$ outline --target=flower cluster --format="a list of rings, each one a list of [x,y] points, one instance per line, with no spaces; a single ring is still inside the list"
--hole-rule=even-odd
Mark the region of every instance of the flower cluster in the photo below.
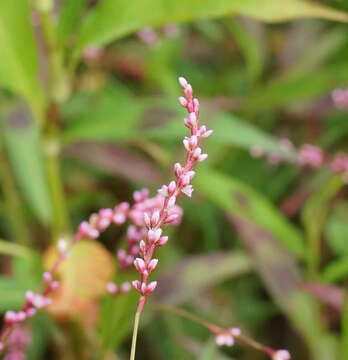
[[[179,78],[179,82],[183,89],[184,97],[180,97],[179,101],[182,106],[188,110],[188,116],[184,120],[184,124],[190,131],[190,135],[182,141],[187,152],[185,165],[177,163],[174,166],[174,172],[177,180],[171,181],[168,185],[164,185],[158,190],[158,194],[154,199],[160,204],[160,208],[142,207],[138,210],[142,215],[143,219],[134,219],[135,223],[144,223],[146,227],[146,233],[143,240],[139,242],[139,256],[134,261],[134,265],[136,269],[140,274],[140,280],[133,281],[133,287],[138,291],[141,296],[138,306],[138,312],[141,312],[146,300],[148,294],[154,291],[157,285],[156,281],[148,282],[150,276],[157,266],[159,260],[154,257],[157,248],[166,244],[168,237],[162,235],[162,226],[175,223],[177,222],[180,215],[176,206],[177,197],[182,193],[189,197],[192,197],[193,187],[191,182],[195,175],[195,171],[193,169],[197,163],[204,161],[208,155],[203,153],[200,144],[201,139],[209,137],[212,133],[212,130],[207,130],[206,126],[200,126],[199,121],[199,100],[193,97],[193,93],[192,86],[183,78]]]
[[[319,147],[309,144],[304,144],[297,150],[289,139],[281,139],[279,142],[281,152],[277,153],[273,152],[267,153],[259,146],[255,146],[250,149],[250,155],[255,158],[266,157],[269,163],[276,165],[282,163],[290,163],[302,167],[306,166],[313,169],[317,169],[326,165],[333,173],[342,174],[344,181],[348,181],[348,155],[344,153],[338,153],[333,156],[328,155]]]
[[[332,99],[336,107],[340,109],[348,109],[348,89],[335,89],[332,93]]]

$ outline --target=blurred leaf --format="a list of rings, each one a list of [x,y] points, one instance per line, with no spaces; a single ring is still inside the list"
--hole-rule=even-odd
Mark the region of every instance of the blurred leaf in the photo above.
[[[32,251],[30,248],[14,243],[12,243],[8,241],[0,240],[0,255],[8,255],[12,256],[25,257],[23,258],[29,257],[32,255]]]
[[[110,253],[100,244],[94,241],[80,241],[72,249],[67,260],[62,263],[57,272],[60,279],[61,285],[54,295],[54,300],[49,309],[52,313],[58,316],[68,316],[72,314],[77,314],[82,315],[85,310],[90,308],[91,303],[106,292],[106,285],[112,278],[114,270],[114,262]],[[44,258],[45,268],[50,268],[56,259],[58,252],[55,247],[50,247],[46,253]]]
[[[344,185],[341,174],[332,177],[322,186],[314,192],[303,208],[302,215],[304,226],[306,231],[308,248],[307,249],[307,258],[309,271],[312,276],[316,276],[320,265],[321,253],[321,238],[330,203],[333,198]]]
[[[248,74],[251,80],[254,81],[258,80],[262,73],[265,59],[264,58],[265,56],[264,49],[261,48],[260,44],[255,38],[246,28],[241,22],[231,20],[231,21],[225,23],[233,35],[238,45],[241,49],[245,58]]]
[[[90,143],[79,142],[79,143],[70,145],[64,154],[70,158],[77,159],[97,168],[108,174],[120,176],[131,182],[137,182],[145,184],[158,184],[160,181],[160,177],[159,170],[145,157],[119,146],[111,144],[97,143]]]
[[[348,246],[347,248],[348,238],[347,236],[348,232],[348,203],[343,201],[342,201],[335,205],[332,211],[326,224],[325,235],[330,248],[336,256],[341,256],[348,255]]]
[[[298,266],[292,256],[279,246],[280,240],[276,238],[267,231],[250,221],[239,216],[239,214],[234,214],[230,216],[231,222],[235,227],[240,235],[243,239],[255,263],[267,289],[271,294],[273,299],[288,317],[290,321],[306,340],[314,359],[319,360],[336,360],[336,355],[337,345],[332,337],[325,332],[321,319],[320,310],[315,301],[309,296],[301,291],[301,280]]]
[[[0,312],[6,311],[10,309],[17,309],[21,307],[24,303],[24,294],[27,289],[24,284],[22,284],[15,279],[9,278],[2,276],[0,279]]]
[[[275,0],[235,0],[232,5],[231,0],[193,0],[189,1],[179,0],[134,0],[130,3],[119,0],[104,0],[98,4],[82,26],[78,45],[81,50],[89,44],[104,44],[133,32],[145,26],[159,26],[169,23],[174,23],[227,16],[239,13],[268,21],[281,21],[301,17],[320,17],[340,21],[348,21],[348,17],[345,13],[317,4],[300,0],[287,0],[285,4]]]
[[[289,105],[301,101],[301,102],[329,92],[335,87],[344,86],[348,81],[348,74],[346,70],[346,64],[329,65],[323,68],[306,72],[302,74],[286,74],[272,81],[267,85],[254,92],[250,97],[245,107],[250,112],[273,109],[283,105]]]
[[[106,87],[104,91],[92,94],[82,93],[73,99],[71,104],[66,105],[65,111],[68,115],[70,108],[75,109],[70,116],[70,120],[63,134],[63,139],[68,143],[79,140],[90,140],[99,141],[118,140],[118,141],[126,139],[134,135],[137,123],[140,119],[140,116],[145,107],[143,102],[134,98],[126,88],[114,82],[112,85]]]
[[[348,274],[348,256],[344,256],[340,258],[333,260],[325,267],[320,278],[324,281],[328,283],[333,283],[339,281],[345,280],[347,278]]]
[[[75,35],[74,30],[79,22],[82,18],[83,12],[84,7],[86,6],[87,2],[86,0],[74,0],[72,1],[65,1],[61,10],[60,9],[60,13],[57,31],[60,41],[63,43],[70,34]]]
[[[43,167],[41,147],[41,141],[38,126],[29,118],[30,114],[24,109],[18,109],[10,114],[8,123],[4,128],[4,141],[7,152],[15,174],[19,184],[34,214],[44,223],[48,223],[51,218],[51,209],[47,186],[45,180],[45,175]]]
[[[215,171],[205,168],[197,179],[194,180],[198,190],[224,210],[230,214],[237,215],[258,225],[263,229],[269,231],[278,240],[294,253],[300,257],[304,256],[304,246],[302,234],[287,221],[280,212],[263,196],[236,179],[224,175]]]
[[[184,302],[195,296],[203,291],[207,288],[212,286],[226,279],[243,274],[251,270],[251,264],[245,254],[238,252],[225,253],[217,252],[206,255],[192,257],[182,261],[164,272],[161,276],[159,280],[160,285],[155,295],[160,303],[172,304],[176,304]]]
[[[4,0],[0,2],[0,56],[1,60],[0,65],[0,83],[12,91],[24,97],[29,104],[36,116],[40,116],[43,104],[43,96],[38,79],[38,64],[37,53],[32,26],[30,23],[31,14],[29,0],[20,0],[18,1]]]

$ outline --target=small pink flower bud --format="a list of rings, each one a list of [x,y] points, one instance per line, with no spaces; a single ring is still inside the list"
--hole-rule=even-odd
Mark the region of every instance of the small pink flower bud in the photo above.
[[[182,174],[183,170],[183,169],[180,163],[175,163],[174,168],[175,175],[178,177]]]
[[[142,282],[140,288],[141,294],[144,295],[147,293],[147,286],[145,282]]]
[[[152,281],[152,282],[148,284],[146,289],[146,293],[150,293],[154,291],[157,286],[157,281]]]
[[[52,281],[52,274],[49,272],[44,272],[43,274],[43,278],[44,282],[49,283]]]
[[[147,267],[147,268],[149,272],[149,273],[153,272],[156,267],[158,263],[158,259],[152,259],[149,263]]]
[[[157,242],[160,238],[162,233],[162,229],[158,228],[160,229],[152,230],[151,228],[148,232],[147,236],[149,241],[152,242]]]
[[[124,223],[126,220],[126,214],[122,212],[118,211],[117,211],[114,213],[113,220],[114,223],[119,225]]]
[[[141,240],[139,243],[140,252],[143,256],[145,254],[146,250],[146,244],[144,240]]]
[[[168,187],[165,185],[163,185],[158,191],[158,193],[164,197],[167,197],[168,195]]]
[[[141,290],[141,284],[139,280],[134,280],[133,282],[132,280],[132,285],[136,291],[137,290],[139,293]]]
[[[277,350],[272,356],[272,360],[290,360],[291,358],[291,357],[290,353],[286,350]]]
[[[178,80],[180,84],[184,89],[188,84],[187,80],[183,77],[179,77]]]
[[[200,135],[204,138],[207,138],[212,135],[214,131],[212,130],[208,130],[206,131],[202,134]]]
[[[189,84],[187,84],[184,89],[184,93],[187,98],[187,99],[191,100],[193,94],[193,90],[191,85]]]
[[[174,195],[170,197],[167,204],[167,209],[171,209],[173,206],[174,208],[174,206],[176,202],[176,195],[175,197]]]
[[[197,161],[200,162],[202,162],[206,160],[208,158],[208,154],[202,154],[198,157]]]
[[[27,317],[29,317],[29,318],[34,316],[35,315],[37,311],[34,307],[31,307],[26,310]]]
[[[241,330],[238,328],[229,328],[228,331],[232,336],[237,337],[241,335]]]
[[[186,185],[181,191],[186,195],[189,197],[191,197],[194,190],[192,185]]]
[[[109,282],[108,284],[107,282],[106,289],[109,294],[116,294],[118,289],[117,285],[115,283],[111,282]]]
[[[197,148],[193,151],[193,155],[192,155],[194,159],[198,160],[198,159],[200,156],[202,152],[202,149],[198,147],[199,148]]]
[[[157,243],[158,246],[163,246],[167,243],[169,239],[168,236],[164,236],[160,238]]]
[[[10,323],[15,323],[16,321],[16,313],[13,311],[7,311],[4,316],[4,321],[7,323],[12,324]]]
[[[173,214],[170,214],[166,217],[165,222],[166,224],[170,224],[177,223],[177,222],[180,218],[182,216],[176,213],[171,213]]]
[[[16,316],[17,320],[15,321],[19,322],[23,322],[26,318],[27,316],[25,312],[23,311],[19,311]]]
[[[188,117],[190,125],[195,128],[197,125],[197,116],[195,112],[190,112],[189,115],[189,119]]]
[[[57,247],[59,252],[61,253],[65,253],[66,252],[68,248],[68,244],[66,240],[62,239],[60,239],[57,243]],[[86,223],[88,224],[87,221]],[[82,225],[81,223],[80,226]]]
[[[25,298],[27,302],[31,303],[33,301],[35,294],[31,291],[27,291],[25,294]]]
[[[51,282],[50,286],[49,286],[52,291],[53,291],[59,288],[60,284],[58,281],[54,281],[52,282]]]
[[[189,141],[186,137],[183,141],[184,146],[187,151],[190,151],[190,146]]]
[[[157,224],[160,218],[160,212],[158,211],[156,211],[152,214],[151,219],[151,227],[155,227]]]
[[[178,99],[180,104],[184,107],[186,107],[188,103],[186,99],[183,97],[179,97]]]
[[[221,346],[225,345],[228,346],[232,346],[234,343],[234,339],[231,335],[227,334],[220,334],[216,336],[215,341],[217,345]]]
[[[144,222],[147,227],[151,227],[151,221],[150,217],[148,213],[144,212]]]
[[[200,104],[198,99],[196,98],[194,98],[193,101],[193,111],[197,114],[199,111]]]
[[[130,291],[131,289],[131,284],[129,282],[125,282],[121,285],[120,289],[121,293],[126,293]]]
[[[168,195],[170,195],[170,196],[174,194],[176,190],[176,183],[175,181],[171,181],[168,186]]]
[[[136,258],[134,261],[134,265],[136,269],[139,273],[144,273],[144,272],[146,269],[146,265],[143,259],[140,258]]]

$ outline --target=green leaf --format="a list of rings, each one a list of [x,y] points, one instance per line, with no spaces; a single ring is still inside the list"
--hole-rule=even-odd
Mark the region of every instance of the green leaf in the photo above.
[[[322,273],[321,277],[323,281],[330,283],[332,283],[346,279],[348,275],[348,256],[347,256],[331,261],[329,265],[326,266]]]
[[[336,356],[337,344],[332,336],[325,331],[321,319],[320,308],[313,298],[301,290],[301,285],[302,281],[299,268],[294,257],[279,246],[280,238],[277,238],[268,231],[263,229],[253,222],[243,218],[238,214],[232,214],[229,218],[234,227],[243,239],[251,255],[267,289],[276,303],[288,317],[291,323],[301,334],[306,341],[311,351],[313,359],[322,360],[335,360]]]
[[[24,303],[24,294],[27,289],[24,284],[22,284],[16,280],[2,276],[0,279],[0,313],[10,309],[17,309],[21,307]]]
[[[322,186],[316,191],[314,193],[304,206],[302,214],[303,221],[306,232],[308,248],[307,251],[307,258],[309,270],[313,276],[316,275],[320,265],[321,253],[321,238],[329,208],[330,203],[339,190],[343,187],[344,183],[340,174],[332,177]]]
[[[345,85],[348,80],[348,74],[346,70],[346,64],[336,64],[313,71],[309,71],[304,73],[286,74],[272,81],[267,85],[254,92],[250,97],[245,107],[249,112],[274,109],[280,106],[293,104],[298,102],[313,98],[319,95],[326,94],[334,88]]]
[[[32,251],[30,248],[14,243],[12,243],[8,241],[0,240],[0,255],[6,255],[20,257],[27,258],[31,256],[32,256]]]
[[[159,279],[159,283],[167,284],[171,284],[170,288],[164,286],[159,288],[156,294],[158,301],[162,304],[175,304],[182,303],[196,296],[206,289],[226,279],[238,276],[246,273],[250,271],[252,266],[247,256],[241,252],[231,252],[227,253],[218,252],[207,255],[197,256],[192,257],[180,262],[167,270]],[[204,273],[204,278],[200,275]]]
[[[8,0],[0,1],[0,59],[0,84],[26,99],[36,116],[41,117],[43,102],[43,94],[38,81],[38,66],[37,51],[32,26],[30,23],[31,13],[28,0],[22,0],[16,1]]]
[[[348,17],[345,13],[331,9],[326,6],[300,0],[285,0],[281,2],[277,0],[228,0],[135,0],[128,2],[122,0],[102,0],[90,14],[80,32],[80,36],[78,45],[80,50],[90,44],[104,44],[133,32],[144,26],[160,26],[167,23],[173,23],[228,16],[238,13],[251,16],[266,21],[281,21],[303,17],[318,17],[340,21],[348,21]]]
[[[254,190],[238,180],[215,171],[205,168],[195,180],[195,184],[199,191],[209,198],[213,202],[230,214],[237,215],[256,224],[273,235],[289,249],[295,254],[301,257],[304,255],[304,245],[302,235],[298,229],[294,228],[274,206],[265,198]]]
[[[145,106],[143,102],[135,99],[126,88],[117,83],[113,83],[100,93],[96,94],[89,94],[81,93],[72,99],[71,103],[65,106],[65,114],[70,118],[69,123],[63,134],[63,138],[66,143],[70,143],[79,140],[107,141],[116,140],[120,141],[128,138],[134,136],[137,124],[143,111]]]
[[[47,186],[45,181],[45,177],[40,146],[41,141],[38,127],[30,118],[30,114],[24,109],[18,109],[10,114],[8,123],[4,127],[4,139],[5,147],[8,153],[10,161],[18,182],[31,208],[36,216],[44,223],[48,223],[51,218],[51,210]]]

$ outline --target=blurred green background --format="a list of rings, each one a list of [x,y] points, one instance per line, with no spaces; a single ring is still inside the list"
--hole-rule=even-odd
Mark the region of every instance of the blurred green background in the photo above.
[[[183,223],[170,231],[171,242],[159,253],[161,263],[157,276],[159,288],[146,310],[139,338],[138,359],[262,360],[265,356],[240,344],[230,348],[217,348],[211,335],[196,324],[161,309],[157,305],[179,306],[220,326],[238,326],[252,337],[273,347],[289,349],[295,360],[348,360],[348,303],[344,300],[348,268],[348,209],[347,192],[342,180],[324,168],[313,171],[288,164],[272,165],[264,158],[256,159],[249,155],[255,145],[271,153],[283,152],[279,139],[288,138],[297,146],[307,143],[318,145],[330,154],[347,151],[348,113],[335,107],[331,98],[332,89],[348,86],[348,5],[347,1],[254,0],[1,0],[0,8],[0,310],[17,309],[23,304],[23,294],[28,289],[38,289],[48,247],[60,239],[70,237],[74,228],[94,211],[130,200],[134,189],[148,187],[153,193],[171,178],[172,163],[183,160],[184,112],[176,101],[181,92],[176,78],[183,75],[189,80],[201,102],[202,121],[216,132],[205,144],[210,159],[199,166],[193,199],[181,199],[185,213]],[[63,299],[60,311],[39,314],[20,330],[28,342],[23,351],[28,359],[127,359],[136,297],[134,293],[116,298],[104,296],[76,301],[74,293]],[[113,229],[102,235],[100,243],[108,252],[89,252],[76,258],[76,269],[70,275],[73,287],[78,288],[82,277],[88,275],[92,285],[99,280],[93,274],[124,242],[123,230]],[[134,272],[114,273],[117,282],[136,278]]]

